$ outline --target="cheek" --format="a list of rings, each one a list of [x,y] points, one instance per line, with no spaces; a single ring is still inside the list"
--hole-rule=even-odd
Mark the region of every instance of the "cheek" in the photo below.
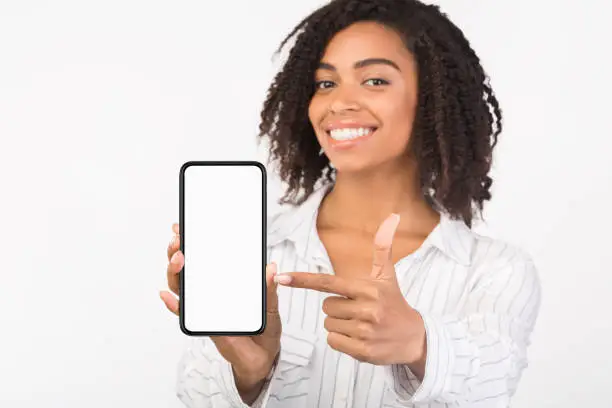
[[[313,97],[309,104],[308,110],[308,114],[309,120],[318,138],[322,137],[321,136],[318,127],[323,119],[326,112],[325,108],[325,104],[321,100],[320,98]]]
[[[321,121],[323,113],[323,104],[321,100],[315,96],[310,100],[308,111],[308,115],[311,122],[315,128],[317,124]]]
[[[385,119],[383,122],[389,125],[387,129],[390,131],[390,136],[399,143],[405,144],[409,139],[412,132],[415,114],[415,103],[412,97],[408,97],[405,95],[400,95],[391,102],[390,101],[380,108],[384,110]]]

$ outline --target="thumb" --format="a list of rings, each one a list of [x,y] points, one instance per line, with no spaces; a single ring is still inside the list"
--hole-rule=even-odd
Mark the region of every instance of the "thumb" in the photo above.
[[[266,289],[267,293],[266,298],[266,311],[268,315],[273,314],[273,315],[278,314],[278,303],[277,288],[278,284],[274,281],[274,277],[277,272],[277,267],[276,263],[271,263],[266,266]]]
[[[395,277],[395,271],[391,262],[392,248],[392,244],[395,232],[399,224],[400,216],[394,213],[384,220],[377,231],[374,241],[373,268],[372,273],[373,278],[391,277]]]

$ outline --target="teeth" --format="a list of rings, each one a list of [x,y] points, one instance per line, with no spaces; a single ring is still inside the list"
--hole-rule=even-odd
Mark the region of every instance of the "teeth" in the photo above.
[[[331,137],[336,140],[348,140],[363,136],[368,135],[372,132],[372,128],[345,128],[341,129],[335,129],[330,132]]]

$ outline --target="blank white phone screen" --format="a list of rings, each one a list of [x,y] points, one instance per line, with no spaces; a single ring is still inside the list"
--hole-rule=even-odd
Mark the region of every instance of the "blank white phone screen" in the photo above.
[[[184,317],[184,328],[190,332],[251,333],[262,329],[264,317],[265,269],[266,253],[264,245],[265,205],[265,171],[255,165],[218,164],[204,165],[189,165],[184,170],[183,193],[183,232],[185,262],[183,275]]]

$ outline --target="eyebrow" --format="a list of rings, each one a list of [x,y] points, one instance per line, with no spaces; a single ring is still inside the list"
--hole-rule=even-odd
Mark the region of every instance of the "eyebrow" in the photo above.
[[[357,61],[353,66],[354,69],[362,68],[367,66],[381,64],[390,66],[401,72],[399,66],[394,62],[388,59],[384,58],[369,58],[363,60]],[[336,68],[332,64],[321,62],[319,65],[319,69],[323,69],[332,71],[336,71]]]

